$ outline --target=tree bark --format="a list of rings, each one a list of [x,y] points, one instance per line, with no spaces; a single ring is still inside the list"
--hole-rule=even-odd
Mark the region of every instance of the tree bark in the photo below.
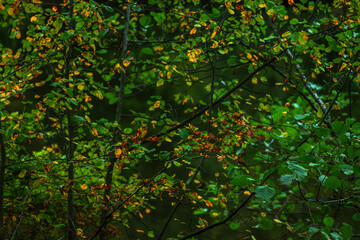
[[[4,240],[5,238],[5,232],[4,213],[5,212],[4,205],[4,195],[5,181],[4,181],[6,165],[6,150],[5,146],[4,137],[2,133],[0,133],[0,142],[1,156],[1,160],[0,179],[0,240]],[[1,121],[0,123],[0,131],[1,129]]]
[[[109,165],[107,169],[107,173],[105,177],[105,184],[106,188],[105,188],[103,197],[105,206],[101,214],[100,222],[100,226],[103,226],[100,232],[99,237],[100,240],[106,240],[106,231],[105,231],[107,223],[107,216],[109,211],[111,207],[109,199],[111,194],[111,190],[113,177],[113,172],[114,166],[117,160],[115,156],[115,150],[114,148],[109,158]],[[122,110],[124,98],[124,90],[125,86],[126,74],[121,60],[121,70],[120,68],[121,74],[120,90],[119,92],[117,105],[115,118],[117,123],[120,124],[122,116]],[[129,28],[131,7],[129,2],[127,2],[126,7],[126,15],[124,32],[123,41],[123,45],[121,57],[122,60],[125,60],[127,55],[128,41],[128,34]],[[116,144],[119,140],[118,134],[117,133],[117,129],[113,129],[113,134],[112,145]]]
[[[76,208],[74,200],[73,188],[74,180],[74,166],[72,161],[74,154],[74,148],[73,137],[74,128],[72,118],[72,113],[70,109],[67,109],[66,111],[68,126],[68,138],[67,143],[68,147],[67,152],[68,174],[68,178],[69,186],[67,193],[68,207],[68,229],[67,233],[68,237],[68,240],[76,240],[76,230],[77,226],[76,217]],[[66,53],[65,72],[66,77],[70,79],[70,71],[71,53],[72,47],[71,45]],[[68,25],[68,30],[73,30],[73,10],[74,4],[73,0],[70,0],[69,7],[69,11],[70,21]]]

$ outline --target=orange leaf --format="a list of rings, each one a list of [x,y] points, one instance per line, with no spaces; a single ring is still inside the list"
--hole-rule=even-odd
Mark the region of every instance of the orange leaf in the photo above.
[[[127,67],[132,63],[128,60],[124,60],[123,62],[123,66],[126,67]]]
[[[122,150],[119,148],[117,148],[115,152],[115,156],[116,158],[120,158],[121,154],[122,154]]]
[[[154,103],[154,108],[159,108],[161,103],[160,102],[159,100]]]
[[[92,134],[97,137],[98,136],[98,132],[96,128],[92,128]]]

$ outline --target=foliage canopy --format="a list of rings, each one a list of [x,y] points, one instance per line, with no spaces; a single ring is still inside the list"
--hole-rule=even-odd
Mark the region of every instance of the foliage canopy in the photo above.
[[[360,197],[359,139],[360,131],[359,93],[360,73],[359,52],[360,0],[309,1],[253,0],[186,0],[117,0],[110,1],[76,0],[57,1],[45,0],[2,0],[0,4],[1,27],[0,100],[0,135],[1,157],[0,188],[0,239],[205,239],[208,235],[240,239],[351,239],[360,234]]]

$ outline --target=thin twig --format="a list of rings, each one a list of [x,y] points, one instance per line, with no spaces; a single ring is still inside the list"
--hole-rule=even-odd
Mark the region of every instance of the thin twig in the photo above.
[[[29,186],[28,185],[29,189],[29,190],[26,195],[23,201],[24,201],[21,212],[21,215],[18,223],[15,229],[11,238],[11,240],[17,239],[16,238],[16,236],[21,224],[23,219],[24,213],[25,204],[33,189]]]

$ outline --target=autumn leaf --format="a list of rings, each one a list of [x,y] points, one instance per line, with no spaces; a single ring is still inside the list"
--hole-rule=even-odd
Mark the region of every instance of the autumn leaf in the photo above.
[[[99,99],[102,100],[103,98],[102,92],[98,90],[95,92],[95,96]]]
[[[98,136],[98,132],[96,128],[92,128],[92,133],[96,138]]]
[[[159,108],[161,103],[159,100],[155,102],[153,106],[155,107],[153,108]]]
[[[120,158],[121,154],[122,154],[122,150],[119,148],[118,147],[115,151],[115,156],[116,158]]]
[[[124,60],[123,63],[123,64],[124,67],[128,67],[131,63],[132,62],[128,60]]]
[[[21,170],[21,171],[18,175],[19,178],[24,178],[27,172],[27,171],[28,170],[25,169]]]
[[[192,30],[191,28],[190,35],[194,35],[197,31],[198,30],[194,27]]]

